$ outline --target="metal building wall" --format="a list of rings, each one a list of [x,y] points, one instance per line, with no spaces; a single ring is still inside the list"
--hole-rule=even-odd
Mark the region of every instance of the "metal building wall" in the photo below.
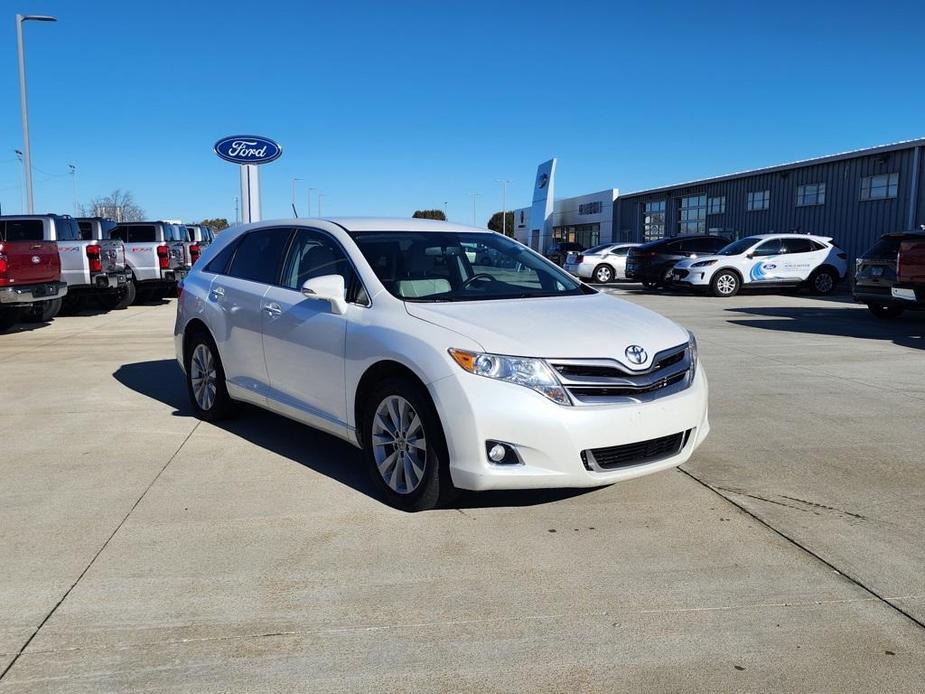
[[[632,240],[642,240],[643,232],[644,202],[666,199],[666,233],[677,235],[680,198],[704,193],[709,197],[726,196],[725,214],[707,215],[706,226],[738,237],[760,233],[798,231],[834,237],[852,258],[862,254],[882,233],[913,228],[925,223],[925,153],[921,145],[899,149],[739,176],[712,182],[706,181],[619,197],[615,202],[614,223],[615,236]],[[897,198],[860,201],[862,177],[899,172]],[[798,185],[826,183],[825,205],[796,207]],[[746,211],[747,192],[770,190],[769,210]]]

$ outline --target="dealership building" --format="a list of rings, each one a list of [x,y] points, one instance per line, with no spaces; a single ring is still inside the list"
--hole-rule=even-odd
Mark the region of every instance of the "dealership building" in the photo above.
[[[613,241],[644,241],[685,234],[721,234],[734,239],[753,234],[794,231],[833,237],[853,258],[864,252],[883,233],[919,228],[925,221],[925,177],[923,173],[924,138],[629,193],[620,193],[616,188],[581,196],[538,203],[544,195],[553,196],[555,159],[540,165],[532,207],[514,210],[515,238],[541,251],[555,241],[575,241],[586,247]]]

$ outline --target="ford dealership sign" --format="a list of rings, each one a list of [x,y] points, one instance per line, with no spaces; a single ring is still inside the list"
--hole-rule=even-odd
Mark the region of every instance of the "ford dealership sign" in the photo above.
[[[214,145],[214,150],[217,155],[227,161],[239,164],[262,164],[270,162],[280,157],[282,153],[281,146],[272,140],[257,136],[239,136],[224,137]]]

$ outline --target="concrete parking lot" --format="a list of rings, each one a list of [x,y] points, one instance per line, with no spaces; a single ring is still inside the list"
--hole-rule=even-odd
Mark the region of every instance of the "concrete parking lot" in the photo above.
[[[347,444],[253,408],[220,428],[192,419],[172,346],[173,302],[68,318],[0,337],[4,402],[0,508],[0,691],[605,691],[654,689],[665,691],[922,691],[925,678],[925,315],[880,323],[845,298],[823,300],[801,295],[744,295],[728,300],[645,292],[628,285],[607,290],[668,315],[695,331],[711,382],[712,436],[683,470],[673,470],[596,491],[466,495],[458,508],[409,515],[386,507],[373,496],[358,453]]]

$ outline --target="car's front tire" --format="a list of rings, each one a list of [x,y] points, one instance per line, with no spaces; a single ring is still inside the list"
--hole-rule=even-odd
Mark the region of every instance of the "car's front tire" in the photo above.
[[[741,283],[739,277],[736,273],[729,270],[724,270],[715,274],[710,283],[711,292],[714,296],[724,298],[733,297],[738,293]]]
[[[893,303],[888,303],[884,304],[878,303],[868,303],[867,306],[872,315],[879,319],[892,319],[897,318],[904,313],[905,307],[901,305]]]
[[[418,511],[436,508],[450,500],[455,490],[449,475],[447,447],[438,415],[424,388],[404,378],[388,378],[377,385],[370,394],[365,404],[363,418],[364,451],[370,475],[374,485],[390,505],[408,511]]]
[[[185,356],[186,380],[188,393],[194,412],[198,418],[212,422],[228,418],[234,414],[235,404],[228,394],[223,367],[214,340],[203,330],[199,330],[191,337]]]

